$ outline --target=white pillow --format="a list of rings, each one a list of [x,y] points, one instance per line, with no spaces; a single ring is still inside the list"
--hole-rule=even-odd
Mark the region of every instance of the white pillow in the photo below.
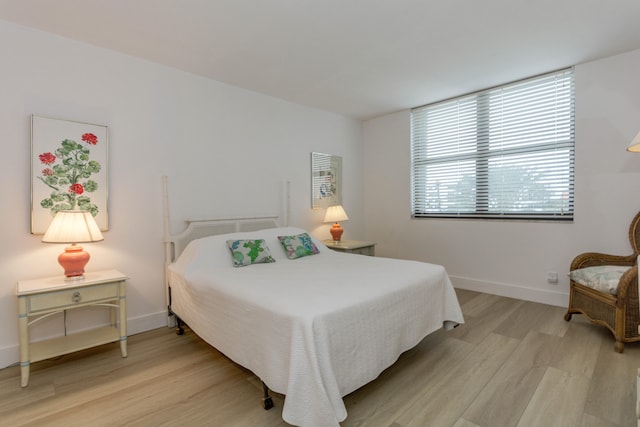
[[[174,264],[174,270],[185,272],[200,265],[206,265],[210,267],[221,268],[233,268],[233,259],[227,244],[227,240],[264,239],[271,252],[271,256],[276,260],[288,260],[285,252],[277,237],[283,235],[292,235],[307,232],[303,229],[294,227],[277,227],[254,231],[229,233],[204,237],[191,241],[186,247]],[[317,239],[313,238],[315,245],[322,245]]]

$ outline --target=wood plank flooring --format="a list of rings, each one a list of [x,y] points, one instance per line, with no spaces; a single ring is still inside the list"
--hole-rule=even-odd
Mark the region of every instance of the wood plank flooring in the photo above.
[[[345,397],[348,415],[342,427],[411,427],[415,426],[494,427],[498,426],[635,427],[636,372],[640,364],[640,344],[627,344],[623,354],[614,353],[612,335],[603,328],[589,324],[581,315],[574,315],[570,323],[563,320],[566,309],[469,291],[456,290],[467,322],[453,331],[438,331],[407,352],[375,381]],[[281,418],[284,396],[273,394],[275,408],[265,412],[260,405],[261,387],[259,380],[248,371],[230,361],[189,331],[180,337],[167,327],[129,337],[129,358],[121,358],[118,344],[111,344],[33,364],[29,387],[21,389],[19,368],[15,366],[0,370],[0,426],[192,426],[283,427],[288,425]]]

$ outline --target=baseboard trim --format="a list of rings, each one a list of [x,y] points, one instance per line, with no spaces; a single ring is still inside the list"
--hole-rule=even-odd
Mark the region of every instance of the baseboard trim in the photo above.
[[[167,326],[167,311],[162,311],[146,315],[130,318],[127,321],[127,335],[130,336],[139,333]],[[19,343],[14,344],[0,349],[0,368],[5,368],[13,365],[17,365],[19,361]]]
[[[567,293],[557,292],[530,288],[508,284],[484,281],[458,276],[450,276],[451,281],[456,288],[486,293],[518,299],[563,307],[568,307],[569,296]],[[161,311],[151,314],[130,318],[127,323],[128,335],[132,335],[143,332],[163,327],[171,326],[171,318],[167,319],[167,311]],[[0,368],[5,368],[19,363],[19,346],[16,342],[15,344],[0,349]]]
[[[511,284],[500,283],[484,281],[460,276],[449,276],[455,288],[464,289],[528,301],[563,307],[567,307],[569,300],[569,294],[567,293],[523,287]]]
[[[127,322],[128,335],[132,335],[166,326],[167,326],[167,310],[162,311],[151,314],[140,316],[133,318],[129,318]]]

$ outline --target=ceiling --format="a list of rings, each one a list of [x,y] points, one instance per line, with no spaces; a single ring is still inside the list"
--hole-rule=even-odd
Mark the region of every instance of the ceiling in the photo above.
[[[0,19],[20,24],[149,60],[240,87],[297,103],[362,119],[367,119],[561,68],[640,48],[640,1],[633,0],[56,0],[0,0]]]

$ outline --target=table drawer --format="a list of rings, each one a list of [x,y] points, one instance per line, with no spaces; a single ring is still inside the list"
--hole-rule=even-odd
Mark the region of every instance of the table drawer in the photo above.
[[[33,295],[28,298],[28,312],[31,313],[40,311],[60,309],[67,307],[78,305],[89,304],[93,302],[118,298],[119,284],[116,283],[86,287],[79,289],[73,289],[58,291],[40,295]]]
[[[350,252],[353,254],[358,254],[363,255],[372,256],[372,251],[370,247],[363,247],[365,248],[360,248],[354,249]]]

